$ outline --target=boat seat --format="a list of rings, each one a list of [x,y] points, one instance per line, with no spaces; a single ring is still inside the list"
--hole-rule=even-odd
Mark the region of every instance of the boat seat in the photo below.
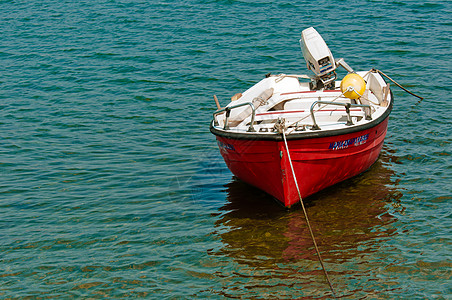
[[[306,98],[304,99],[298,99],[290,100],[284,103],[284,110],[297,110],[304,109],[309,111],[313,103],[319,99],[317,98]],[[350,103],[350,99],[343,98],[345,99],[337,99],[333,102],[340,103]],[[320,100],[325,101],[331,101],[336,98],[331,98],[325,98],[325,97]]]

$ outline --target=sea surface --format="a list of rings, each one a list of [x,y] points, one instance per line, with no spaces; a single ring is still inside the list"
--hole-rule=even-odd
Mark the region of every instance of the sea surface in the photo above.
[[[301,30],[314,26],[326,41],[336,58],[343,57],[355,70],[379,69],[410,90],[426,99],[420,101],[392,84],[395,100],[384,148],[376,164],[363,174],[305,199],[308,214],[336,294],[342,299],[452,299],[452,161],[451,157],[452,105],[452,1],[365,1],[199,0],[147,1],[131,0],[53,1],[0,0],[0,299],[134,298],[155,299],[231,298],[250,299],[328,299],[332,297],[314,250],[300,205],[287,211],[268,195],[234,178],[220,156],[214,137],[209,131],[209,123],[215,110],[214,93],[223,105],[269,73],[308,74],[299,46]]]

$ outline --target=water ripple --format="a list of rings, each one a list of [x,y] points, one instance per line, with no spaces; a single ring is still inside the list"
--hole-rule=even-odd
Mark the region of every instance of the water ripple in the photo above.
[[[214,93],[224,105],[233,94],[244,90],[268,73],[306,73],[298,42],[301,29],[312,25],[322,34],[336,57],[344,57],[351,66],[361,69],[376,67],[426,99],[420,102],[394,87],[395,104],[384,149],[379,161],[366,173],[305,199],[325,262],[339,295],[348,298],[447,298],[451,295],[450,282],[451,175],[450,134],[451,30],[449,1],[360,1],[356,3],[257,1],[100,1],[29,2],[0,1],[3,14],[0,58],[3,68],[0,80],[2,86],[0,166],[0,298],[315,298],[326,299],[330,296],[299,207],[286,212],[269,196],[233,178],[222,160],[207,126],[215,108]]]

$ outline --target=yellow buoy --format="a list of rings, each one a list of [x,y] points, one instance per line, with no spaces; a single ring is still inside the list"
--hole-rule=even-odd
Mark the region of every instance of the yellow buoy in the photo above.
[[[356,99],[360,98],[363,94],[366,88],[366,84],[363,78],[359,75],[355,73],[350,73],[344,77],[340,85],[341,91],[344,95],[346,97],[350,99]]]

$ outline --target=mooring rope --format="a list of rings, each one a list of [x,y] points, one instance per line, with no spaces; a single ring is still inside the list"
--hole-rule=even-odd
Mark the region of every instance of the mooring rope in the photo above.
[[[333,297],[337,299],[334,289],[328,275],[327,271],[325,267],[319,250],[313,233],[303,201],[301,195],[294,169],[290,155],[285,132],[283,127],[282,129],[282,133],[287,153],[289,162],[293,176],[295,184],[303,211],[310,234],[317,254],[324,273],[331,290]]]
[[[376,69],[375,71],[382,75],[388,79],[402,89],[408,93],[420,99],[421,100],[425,99],[424,98],[411,92],[407,89],[398,83],[387,75],[381,71]]]

